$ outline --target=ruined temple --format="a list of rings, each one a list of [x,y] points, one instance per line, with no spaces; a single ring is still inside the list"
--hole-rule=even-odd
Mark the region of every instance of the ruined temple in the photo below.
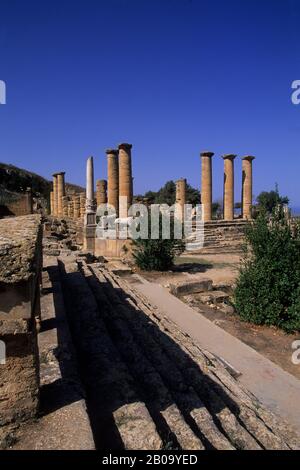
[[[0,447],[18,449],[184,449],[193,450],[216,449],[300,449],[300,441],[292,425],[256,398],[239,379],[239,372],[223,359],[208,351],[143,294],[140,287],[147,282],[127,266],[117,261],[127,240],[100,240],[96,238],[97,204],[107,204],[113,207],[120,223],[128,218],[128,210],[133,200],[132,145],[123,142],[117,149],[107,149],[107,179],[99,179],[94,189],[94,164],[92,156],[86,162],[86,193],[66,194],[64,172],[54,173],[50,215],[36,214],[0,220],[0,339],[6,346],[6,364],[0,363]],[[208,235],[208,243],[201,250],[239,250],[244,226],[251,218],[252,196],[252,157],[243,157],[243,202],[242,217],[234,219],[233,205],[234,155],[224,155],[224,220],[212,220],[212,152],[202,152],[202,194],[204,229]],[[177,216],[183,220],[186,197],[186,181],[183,177],[176,184]]]

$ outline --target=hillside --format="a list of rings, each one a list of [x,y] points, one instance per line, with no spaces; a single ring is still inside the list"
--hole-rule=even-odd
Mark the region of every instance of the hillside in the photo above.
[[[31,188],[33,196],[41,196],[48,200],[49,194],[52,188],[52,182],[35,173],[17,167],[9,164],[0,163],[0,191],[2,195],[20,193],[25,192],[27,188]],[[84,188],[74,184],[66,183],[67,190],[74,192],[80,192],[84,191]]]

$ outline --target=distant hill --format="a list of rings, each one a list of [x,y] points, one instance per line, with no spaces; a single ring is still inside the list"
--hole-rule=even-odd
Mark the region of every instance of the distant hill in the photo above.
[[[9,164],[0,163],[0,192],[6,194],[23,193],[29,188],[30,188],[34,196],[41,196],[47,200],[49,198],[49,194],[52,189],[52,182],[37,174],[17,167]],[[84,188],[70,183],[66,183],[66,190],[72,192],[80,192],[84,191]]]

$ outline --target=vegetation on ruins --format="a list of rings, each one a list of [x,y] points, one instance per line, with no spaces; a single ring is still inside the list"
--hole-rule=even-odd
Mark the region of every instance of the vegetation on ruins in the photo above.
[[[300,331],[300,225],[292,227],[284,215],[282,208],[276,209],[270,218],[266,211],[262,212],[246,231],[246,237],[245,254],[234,294],[234,302],[238,313],[243,320],[259,324],[274,325],[283,329],[287,332]]]
[[[279,193],[278,185],[276,183],[275,188],[275,189],[268,192],[264,191],[259,194],[256,199],[258,204],[258,207],[259,211],[267,212],[268,214],[272,214],[272,213],[278,205],[286,205],[290,202],[287,196],[281,196]]]
[[[138,238],[133,241],[133,257],[137,266],[141,269],[147,271],[153,270],[158,271],[165,271],[171,269],[174,263],[174,258],[183,252],[185,247],[184,242],[180,239],[174,238],[174,225],[171,217],[170,230],[170,239],[164,239],[162,236],[162,229],[165,216],[161,214],[159,222],[159,238],[155,239],[151,239],[151,225],[149,217],[148,230],[148,239]]]
[[[175,204],[176,196],[176,185],[174,181],[170,180],[161,188],[157,192],[153,191],[147,191],[144,196],[144,197],[148,198],[151,204],[166,204],[171,205]],[[200,203],[200,192],[187,183],[186,186],[186,203],[190,204],[195,205]]]

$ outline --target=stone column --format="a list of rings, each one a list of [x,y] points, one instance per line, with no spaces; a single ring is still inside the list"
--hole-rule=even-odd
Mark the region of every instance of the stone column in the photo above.
[[[87,161],[86,174],[86,206],[84,222],[84,232],[83,245],[84,249],[94,252],[95,247],[96,225],[96,202],[94,196],[94,172],[93,157],[89,157]]]
[[[128,210],[132,203],[133,191],[132,176],[131,153],[132,145],[127,143],[123,143],[118,146],[119,152],[119,218],[126,218],[128,215]],[[127,201],[124,199],[127,198]]]
[[[65,172],[61,172],[57,174],[57,215],[60,217],[64,216],[63,215],[63,203],[62,199],[65,195],[65,183],[64,178]]]
[[[79,219],[80,217],[80,196],[79,194],[75,194],[73,197],[74,209],[74,219]]]
[[[56,216],[57,216],[57,208],[58,210],[57,203],[57,174],[55,174],[57,173],[53,174],[53,215]]]
[[[68,217],[68,200],[69,200],[68,196],[63,196],[62,200],[63,208],[63,218]]]
[[[73,218],[74,213],[73,206],[73,201],[72,199],[68,201],[68,216],[69,218]]]
[[[186,203],[186,179],[182,178],[176,181],[176,209],[175,213],[176,217],[182,220],[184,220],[184,207]]]
[[[83,192],[81,193],[80,194],[80,217],[83,221],[84,219],[85,213],[86,197],[85,193]]]
[[[245,219],[252,219],[252,161],[256,158],[253,156],[246,156],[242,158],[242,217]]]
[[[200,154],[202,163],[201,186],[201,193],[202,213],[202,217],[204,221],[208,221],[212,219],[212,163],[211,159],[214,154],[213,152],[203,152]]]
[[[224,179],[223,202],[223,216],[224,220],[228,220],[229,221],[234,219],[234,160],[237,155],[231,154],[227,154],[223,156],[224,164]]]
[[[97,180],[96,183],[96,193],[97,207],[102,204],[106,204],[107,202],[107,181],[105,180]]]
[[[50,191],[50,214],[53,215],[54,207],[54,192],[52,191]]]
[[[114,149],[106,149],[107,159],[107,174],[108,178],[107,183],[107,188],[108,204],[114,207],[116,212],[117,218],[119,214],[119,171],[118,154],[118,150]]]

